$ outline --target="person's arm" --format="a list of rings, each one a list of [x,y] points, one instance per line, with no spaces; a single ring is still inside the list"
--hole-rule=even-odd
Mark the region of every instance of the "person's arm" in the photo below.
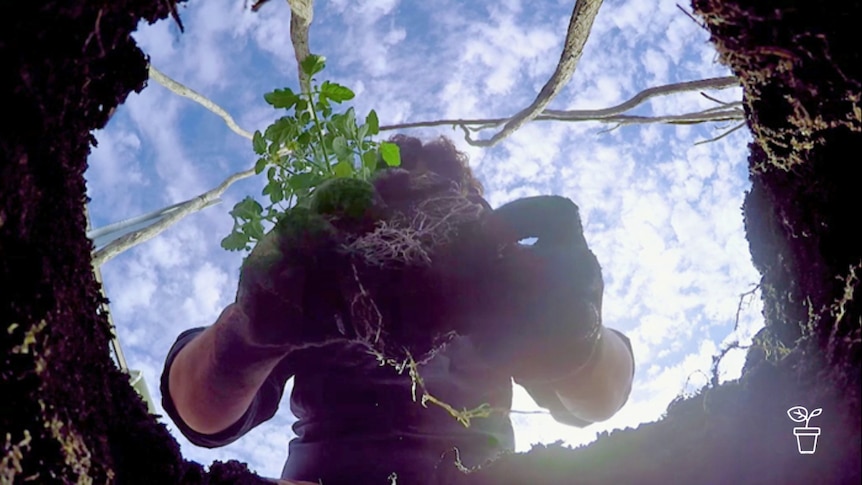
[[[552,387],[566,409],[576,417],[592,422],[605,421],[614,415],[625,404],[631,391],[634,372],[634,364],[631,352],[618,334],[603,327],[594,362],[582,372],[555,383]]]
[[[582,427],[611,418],[627,401],[631,391],[635,368],[633,353],[629,339],[619,331],[602,327],[602,337],[596,350],[594,365],[590,364],[587,368],[568,377],[551,382],[532,382],[515,379],[516,383],[522,385],[539,405],[549,410],[553,418],[560,423],[578,427]]]
[[[627,400],[633,379],[634,360],[630,342],[625,336],[602,325],[602,300],[604,288],[601,266],[586,242],[577,204],[566,198],[557,196],[538,196],[516,200],[496,209],[490,225],[492,233],[501,235],[502,241],[517,241],[529,237],[538,238],[532,246],[514,245],[502,258],[498,274],[489,280],[502,282],[495,289],[502,303],[497,311],[498,326],[488,326],[488,332],[497,331],[501,336],[490,339],[486,346],[511,367],[516,382],[524,386],[539,405],[550,410],[553,417],[561,423],[582,426],[611,418]]]
[[[210,435],[223,431],[238,421],[246,412],[265,380],[286,354],[284,347],[262,347],[252,344],[237,329],[245,327],[237,319],[247,318],[233,302],[226,307],[216,322],[195,337],[179,351],[168,371],[169,393],[179,417],[195,432]]]
[[[170,351],[163,374],[162,388],[166,409],[184,433],[206,446],[219,446],[235,439],[250,428],[275,414],[286,379],[292,375],[294,363],[288,356],[296,356],[301,348],[326,342],[337,330],[333,323],[315,321],[308,304],[330,289],[335,229],[323,218],[306,210],[294,209],[281,217],[274,228],[256,245],[241,266],[236,301],[226,307],[213,325],[178,341]],[[281,361],[286,362],[275,376],[273,372]]]

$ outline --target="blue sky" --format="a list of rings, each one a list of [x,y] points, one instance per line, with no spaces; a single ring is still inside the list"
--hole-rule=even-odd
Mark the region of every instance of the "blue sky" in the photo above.
[[[738,338],[745,344],[763,324],[758,300],[743,309],[738,333],[732,333],[739,297],[760,279],[751,264],[743,229],[741,206],[747,183],[747,130],[740,130],[716,142],[694,146],[730,127],[725,124],[690,126],[628,125],[611,131],[600,123],[533,122],[492,148],[471,147],[450,127],[404,131],[420,138],[448,134],[469,157],[493,207],[530,194],[561,194],[580,205],[587,239],[602,264],[605,281],[604,322],[631,337],[638,369],[629,403],[613,419],[581,429],[560,425],[544,414],[512,414],[518,450],[561,439],[573,446],[595,440],[596,433],[659,419],[670,401],[680,393],[692,393],[705,383],[713,356],[724,342]],[[335,0],[317,3],[310,36],[311,51],[328,58],[323,77],[350,87],[358,94],[352,104],[362,116],[373,107],[383,124],[456,117],[510,116],[529,104],[556,67],[573,3],[569,1],[422,2]],[[99,227],[186,200],[214,187],[231,174],[251,167],[255,159],[250,142],[230,131],[220,118],[152,81],[141,94],[132,94],[97,138],[87,175],[92,227]],[[121,254],[100,268],[117,330],[130,367],[142,370],[155,400],[160,401],[158,382],[166,353],[177,335],[186,328],[210,324],[234,297],[242,254],[223,251],[218,244],[233,225],[228,212],[245,195],[259,196],[263,181],[249,178],[232,186],[223,196],[224,202],[192,215],[154,239]],[[273,0],[254,14],[240,0],[192,0],[179,10],[187,31],[181,35],[172,20],[141,26],[135,37],[156,68],[221,105],[247,130],[263,129],[280,114],[263,101],[263,92],[298,85],[286,2]],[[650,86],[727,75],[705,33],[671,1],[648,2],[605,1],[572,80],[549,107],[555,109],[607,108]],[[278,415],[232,445],[212,451],[192,446],[164,419],[187,457],[204,463],[237,457],[263,475],[279,476],[292,434],[287,391]],[[682,113],[714,106],[697,92],[650,101],[633,112],[642,115]],[[721,368],[721,380],[739,377],[744,352],[730,352]],[[516,387],[514,410],[539,410],[522,389]],[[726,102],[741,99],[741,88],[711,93]]]

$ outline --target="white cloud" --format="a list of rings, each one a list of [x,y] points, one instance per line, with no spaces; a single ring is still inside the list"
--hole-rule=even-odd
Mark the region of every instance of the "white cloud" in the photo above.
[[[88,194],[94,186],[99,188],[99,200],[94,204],[104,204],[112,209],[112,219],[103,223],[93,222],[93,228],[134,215],[139,209],[130,187],[143,188],[149,183],[148,177],[143,173],[140,161],[141,140],[134,132],[124,129],[119,129],[115,132],[108,132],[101,130],[95,133],[99,145],[93,149],[89,159],[88,180]]]
[[[223,294],[227,276],[223,271],[208,263],[204,263],[204,265],[196,270],[191,279],[191,294],[185,298],[182,308],[186,321],[203,325],[208,325],[214,321],[221,312],[225,298]]]

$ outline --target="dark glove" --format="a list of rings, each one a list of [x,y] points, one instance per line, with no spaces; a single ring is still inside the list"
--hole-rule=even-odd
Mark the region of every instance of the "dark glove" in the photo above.
[[[509,371],[516,380],[534,382],[552,381],[572,375],[589,362],[601,335],[601,311],[603,284],[600,265],[585,241],[577,207],[571,200],[557,196],[541,196],[519,199],[495,210],[488,227],[497,240],[504,242],[497,259],[478,284],[484,288],[477,293],[480,311],[486,311],[477,320],[473,341],[480,354],[493,365]],[[516,242],[531,236],[538,239],[531,247]]]
[[[288,349],[325,341],[337,336],[337,327],[333,318],[338,309],[337,292],[332,282],[340,259],[336,253],[335,230],[324,218],[305,208],[297,207],[288,211],[275,226],[255,247],[243,263],[237,292],[236,303],[248,318],[243,333],[251,345],[281,349]]]

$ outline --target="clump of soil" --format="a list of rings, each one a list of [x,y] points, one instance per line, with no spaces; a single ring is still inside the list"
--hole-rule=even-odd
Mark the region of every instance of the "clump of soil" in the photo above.
[[[321,212],[337,229],[338,257],[342,259],[335,274],[340,288],[344,311],[334,317],[344,337],[364,343],[383,361],[399,363],[411,358],[418,362],[426,361],[454,335],[469,331],[456,295],[464,290],[459,284],[458,273],[489,260],[496,247],[488,236],[481,243],[478,238],[491,211],[484,205],[467,197],[458,185],[434,173],[389,169],[378,174],[373,184],[349,179],[337,179],[315,192],[311,207]]]

